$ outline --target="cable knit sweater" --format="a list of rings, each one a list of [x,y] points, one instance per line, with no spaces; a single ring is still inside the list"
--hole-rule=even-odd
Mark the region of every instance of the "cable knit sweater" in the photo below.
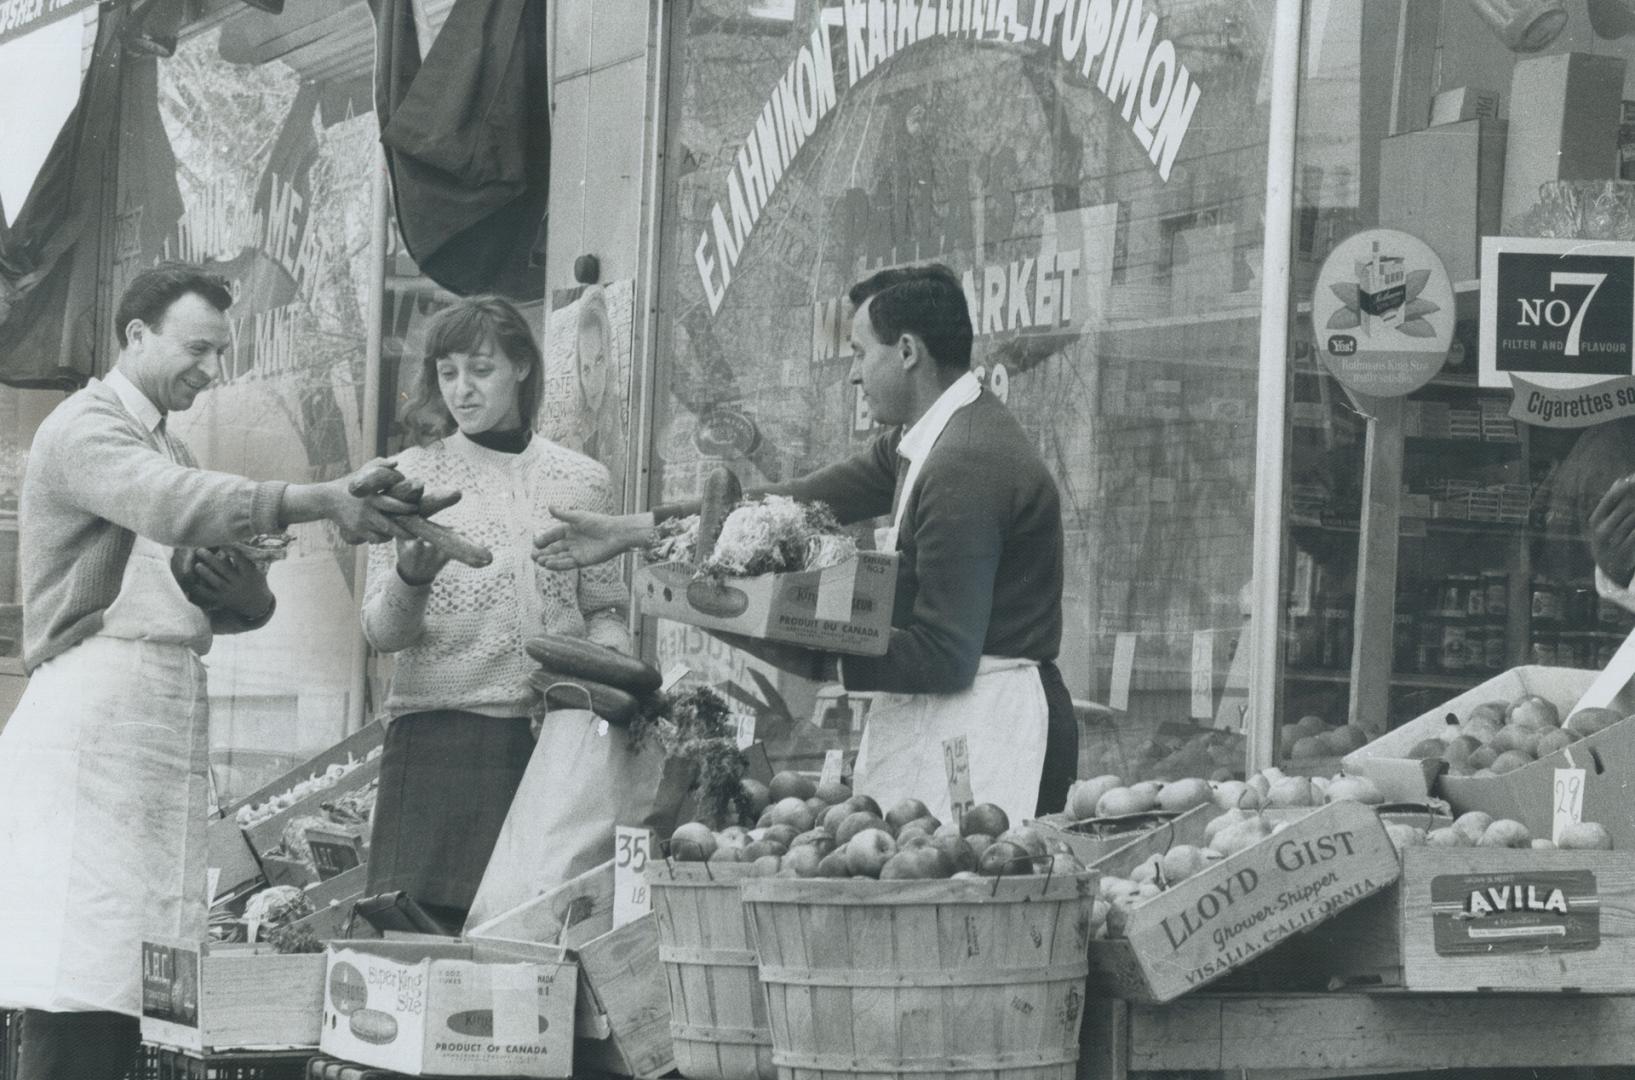
[[[490,450],[457,432],[446,439],[396,455],[398,470],[431,488],[458,487],[464,498],[435,519],[494,551],[494,562],[480,570],[450,561],[428,586],[410,586],[397,573],[395,543],[371,548],[363,612],[364,635],[378,651],[399,654],[385,709],[394,717],[413,712],[450,708],[496,716],[527,716],[536,697],[527,676],[537,666],[524,652],[523,641],[541,631],[583,637],[628,652],[628,593],[617,561],[565,574],[542,569],[531,561],[533,536],[550,522],[549,505],[614,513],[609,471],[593,460],[537,436],[518,454]]]

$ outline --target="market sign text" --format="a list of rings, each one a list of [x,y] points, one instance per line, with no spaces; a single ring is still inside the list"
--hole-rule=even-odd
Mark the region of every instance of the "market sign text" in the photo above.
[[[92,5],[96,0],[0,0],[0,43],[22,36]]]
[[[1116,106],[1166,182],[1202,94],[1168,38],[1157,38],[1158,15],[1144,11],[1143,0],[1034,0],[1030,21],[1019,18],[1017,0],[844,0],[842,5],[821,10],[818,25],[782,76],[726,173],[727,195],[710,206],[708,226],[700,231],[694,250],[695,262],[712,315],[718,311],[732,282],[732,274],[762,214],[803,145],[838,102],[832,31],[843,32],[848,88],[857,85],[890,58],[919,43],[945,38],[987,41],[1059,49],[1064,64],[1079,64],[1079,74],[1088,81],[1094,67],[1096,86]]]

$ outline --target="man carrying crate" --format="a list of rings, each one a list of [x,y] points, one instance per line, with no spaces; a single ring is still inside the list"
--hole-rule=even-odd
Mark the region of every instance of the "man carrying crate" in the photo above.
[[[934,265],[884,269],[851,288],[853,364],[851,374],[877,423],[887,426],[859,454],[793,481],[751,492],[827,503],[843,525],[891,514],[879,547],[899,554],[896,607],[886,655],[839,659],[837,672],[848,691],[877,691],[859,755],[853,787],[886,805],[910,796],[926,801],[939,816],[948,817],[941,750],[945,738],[967,737],[975,797],[998,804],[1014,819],[1061,809],[1077,766],[1077,732],[1070,696],[1055,664],[1062,628],[1063,534],[1056,483],[1018,422],[970,369],[972,329],[962,285],[947,267]],[[698,511],[694,503],[620,517],[553,511],[562,522],[538,537],[536,559],[552,570],[593,564],[651,543],[655,522]],[[833,670],[836,658],[796,647],[723,637],[790,672],[816,678]]]

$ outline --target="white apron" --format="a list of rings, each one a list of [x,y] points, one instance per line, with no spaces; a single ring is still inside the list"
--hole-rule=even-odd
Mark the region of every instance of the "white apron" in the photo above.
[[[998,804],[1016,826],[1035,816],[1048,727],[1048,707],[1035,660],[983,657],[971,688],[955,694],[873,694],[854,772],[853,790],[874,798],[886,810],[905,798],[919,798],[939,820],[952,821],[943,750],[944,740],[963,734],[967,739],[972,793],[977,802]]]
[[[854,770],[853,791],[873,797],[885,811],[907,797],[920,799],[939,820],[952,821],[943,741],[963,734],[967,741],[972,792],[976,802],[999,805],[1015,826],[1035,816],[1048,730],[1048,705],[1035,660],[983,656],[971,688],[954,694],[918,694],[874,693]],[[907,503],[930,447],[909,461],[897,501],[892,525],[876,530],[876,548],[896,552]],[[934,443],[954,410],[939,411],[928,441]]]
[[[185,599],[170,570],[170,551],[138,536],[101,632],[39,666],[0,736],[0,1007],[69,1011],[104,1010],[140,1016],[140,941],[149,936],[201,939],[206,933],[206,844],[208,721],[205,669],[196,650],[208,649],[210,630],[205,614]]]

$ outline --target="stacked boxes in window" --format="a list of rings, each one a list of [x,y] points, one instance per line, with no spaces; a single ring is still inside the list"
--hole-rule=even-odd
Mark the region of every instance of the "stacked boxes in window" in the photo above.
[[[1441,125],[1384,139],[1380,148],[1380,226],[1403,230],[1425,241],[1439,255],[1452,282],[1467,281],[1478,277],[1481,237],[1498,233],[1507,126],[1501,120],[1481,118]]]
[[[1502,219],[1505,226],[1537,204],[1540,186],[1550,181],[1611,179],[1617,176],[1619,130],[1626,61],[1620,56],[1602,56],[1576,52],[1522,59],[1514,66],[1509,100],[1512,104],[1504,167]],[[1516,102],[1526,102],[1526,108],[1514,108]]]

